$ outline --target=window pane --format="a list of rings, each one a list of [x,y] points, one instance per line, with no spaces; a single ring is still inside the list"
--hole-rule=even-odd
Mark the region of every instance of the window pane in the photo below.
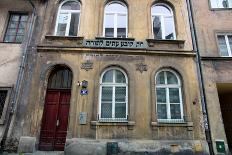
[[[67,24],[58,24],[57,33],[57,35],[61,36],[65,36],[66,28]]]
[[[115,102],[126,102],[126,87],[116,87],[115,90]]]
[[[25,28],[27,23],[25,22],[20,22],[19,24],[19,28],[23,28],[24,29]]]
[[[157,102],[160,103],[166,103],[166,89],[164,88],[156,88],[157,98]]]
[[[24,35],[24,30],[26,29],[18,29],[17,35]]]
[[[27,22],[28,18],[28,16],[26,15],[22,15],[20,21],[22,22],[24,22],[22,21]]]
[[[161,5],[157,5],[153,7],[152,8],[152,14],[156,14],[167,15],[172,15],[170,9],[165,6]]]
[[[153,28],[154,38],[157,39],[162,39],[162,32],[161,25],[161,21],[159,16],[155,16],[153,20]]]
[[[165,39],[174,39],[174,21],[173,17],[165,17],[164,19],[165,33]]]
[[[117,31],[117,37],[120,38],[126,38],[126,28],[118,28]]]
[[[17,36],[6,35],[4,41],[5,42],[15,42],[15,37]]]
[[[117,37],[120,38],[125,38],[126,36],[126,28],[127,22],[126,15],[118,15],[117,18]]]
[[[228,8],[229,7],[229,3],[228,0],[219,0],[220,6],[222,6],[224,8]]]
[[[112,83],[113,81],[113,70],[110,70],[106,72],[103,77],[102,82],[104,83],[109,82],[107,83]]]
[[[165,84],[165,80],[164,73],[163,71],[159,73],[156,80],[156,84]]]
[[[7,90],[1,90],[0,93],[0,116],[1,118],[2,114],[4,108],[4,105],[6,100],[7,94]]]
[[[7,35],[16,35],[16,29],[9,29],[8,28],[6,36]]]
[[[221,55],[222,56],[229,56],[227,47],[226,43],[225,36],[221,35],[218,35],[218,39],[219,47]]]
[[[180,104],[172,104],[170,105],[171,113],[171,119],[181,119],[181,113]]]
[[[69,36],[77,36],[78,27],[79,23],[79,13],[77,14],[71,14],[71,20],[69,32]]]
[[[116,83],[126,83],[126,80],[124,74],[120,71],[116,70]]]
[[[232,35],[228,35],[228,38],[231,51],[232,51]]]
[[[62,5],[61,9],[64,10],[80,10],[80,6],[78,2],[70,1],[71,2],[67,2]]]
[[[24,37],[23,35],[19,35],[17,36],[16,37],[15,43],[16,42],[18,42],[19,43],[23,41]]]
[[[167,76],[167,84],[178,84],[178,80],[176,76],[172,73],[168,71],[166,72]]]
[[[114,15],[105,15],[105,37],[114,37]]]
[[[101,101],[104,102],[112,102],[112,96],[113,88],[111,87],[102,87],[102,94]]]
[[[124,103],[116,103],[115,106],[115,118],[126,118],[126,104]]]
[[[102,103],[101,106],[101,118],[112,118],[112,103]]]
[[[11,17],[10,21],[14,21],[18,22],[20,17],[20,15],[11,15]]]
[[[166,104],[157,104],[157,109],[158,119],[167,119],[167,109]]]
[[[170,103],[180,103],[179,89],[180,88],[169,88],[169,93]]]
[[[17,28],[19,23],[20,22],[11,21],[9,24],[9,28]]]
[[[113,3],[109,5],[108,5],[105,10],[107,12],[119,12],[117,13],[121,12],[125,12],[123,13],[127,12],[127,8],[124,6],[118,3]]]

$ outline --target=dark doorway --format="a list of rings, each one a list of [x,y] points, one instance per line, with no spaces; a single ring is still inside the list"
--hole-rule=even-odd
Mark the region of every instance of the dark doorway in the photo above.
[[[43,113],[41,129],[40,133],[39,150],[50,151],[63,151],[65,146],[67,131],[69,112],[71,93],[72,77],[72,73],[68,68],[64,67],[58,67],[60,68],[53,70],[49,78],[44,107],[44,111]]]
[[[226,134],[228,145],[231,153],[232,151],[232,114],[232,84],[217,84],[218,91],[220,104],[222,115],[224,126]]]

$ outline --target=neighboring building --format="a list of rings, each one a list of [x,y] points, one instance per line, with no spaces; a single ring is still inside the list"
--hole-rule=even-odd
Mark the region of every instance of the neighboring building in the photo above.
[[[12,129],[9,133],[9,139],[16,138],[19,142],[18,152],[32,152],[34,147],[40,150],[63,150],[66,144],[66,154],[75,151],[91,151],[91,147],[98,147],[100,152],[105,152],[106,142],[111,149],[116,145],[108,142],[118,142],[121,152],[157,152],[162,153],[179,152],[187,154],[202,153],[209,153],[205,138],[196,64],[196,54],[193,50],[187,6],[186,1],[182,0],[175,1],[171,0],[100,0],[96,1],[90,0],[51,0],[43,2],[39,2],[36,6],[36,20],[32,39],[29,46],[27,63],[18,102],[17,112]]]
[[[209,117],[209,121],[211,128],[211,132],[215,153],[225,152],[229,153],[229,148],[232,152],[232,126],[231,115],[232,107],[231,103],[232,97],[232,57],[232,19],[231,21],[232,13],[232,0],[193,0],[193,8],[194,14],[200,55],[201,56],[205,90]],[[227,144],[226,145],[224,150],[223,143]],[[222,147],[218,146],[222,143]]]
[[[5,136],[4,135],[8,129],[8,124],[10,117],[10,112],[14,110],[14,103],[16,95],[18,89],[16,88],[17,84],[17,79],[19,73],[23,66],[19,67],[22,60],[22,56],[26,48],[26,44],[28,39],[28,32],[30,25],[31,18],[32,8],[29,2],[24,0],[17,0],[19,1],[11,0],[1,0],[0,3],[0,140],[2,141]]]

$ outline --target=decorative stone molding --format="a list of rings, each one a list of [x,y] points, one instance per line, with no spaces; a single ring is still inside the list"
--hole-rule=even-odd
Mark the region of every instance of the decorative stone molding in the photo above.
[[[142,63],[138,64],[136,64],[136,70],[141,72],[142,73],[144,72],[142,71],[147,71],[147,65]]]
[[[183,49],[184,47],[185,41],[183,40],[163,40],[151,39],[147,39],[148,46],[152,48],[152,49],[159,50],[169,50],[171,49],[175,51],[176,50]]]
[[[92,62],[89,60],[87,60],[87,61],[81,64],[81,69],[83,69],[87,71],[91,70],[92,68],[93,70],[93,62]]]
[[[186,127],[187,129],[187,131],[193,131],[193,126],[194,128],[193,122],[189,122],[177,123],[165,123],[155,122],[151,122],[151,126],[153,130],[157,130],[157,128],[162,127]]]
[[[91,124],[91,128],[93,129],[97,129],[97,126],[127,126],[128,130],[133,130],[135,125],[136,125],[135,121],[121,122],[106,122],[108,123],[104,122],[92,121],[89,123]]]

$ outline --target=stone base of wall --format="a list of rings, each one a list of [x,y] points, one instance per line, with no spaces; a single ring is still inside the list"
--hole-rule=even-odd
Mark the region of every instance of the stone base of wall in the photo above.
[[[193,155],[197,154],[202,155],[209,155],[208,146],[206,142],[207,141],[179,140],[164,140],[166,141],[158,140],[93,140],[74,138],[75,139],[71,139],[67,140],[66,145],[65,152],[64,150],[65,155],[107,155],[107,152],[111,151],[111,154],[122,155],[168,155],[172,154],[177,155]],[[114,145],[110,149],[109,145],[112,144],[112,141]],[[114,147],[118,145],[118,148]],[[108,150],[107,148],[108,145]]]

